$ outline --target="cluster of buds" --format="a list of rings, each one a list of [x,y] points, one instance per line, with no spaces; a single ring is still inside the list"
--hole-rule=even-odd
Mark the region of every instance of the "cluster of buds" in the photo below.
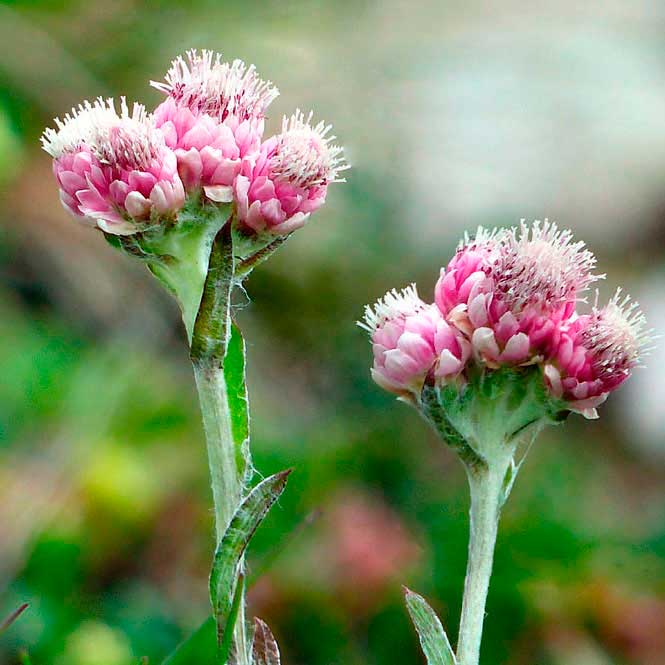
[[[635,303],[617,293],[605,307],[594,306],[590,313],[579,314],[578,305],[591,284],[604,276],[594,274],[595,256],[580,242],[573,241],[572,234],[547,221],[534,223],[529,227],[523,221],[518,228],[488,231],[480,227],[474,238],[465,237],[436,284],[434,304],[423,303],[412,286],[399,293],[390,292],[373,307],[367,307],[362,327],[370,332],[374,355],[373,378],[381,387],[417,403],[425,386],[465,385],[471,372],[538,366],[551,398],[560,402],[562,409],[597,418],[596,407],[630,375],[640,358],[649,337],[644,317]]]
[[[217,204],[233,204],[239,229],[249,234],[265,233],[283,236],[304,224],[310,214],[324,203],[329,183],[340,181],[339,174],[346,169],[341,148],[335,144],[329,126],[297,111],[291,118],[284,118],[280,134],[263,140],[265,112],[279,91],[241,61],[224,62],[218,54],[192,51],[174,61],[162,83],[151,83],[167,97],[151,114],[137,103],[130,112],[123,97],[118,113],[113,99],[85,102],[43,133],[43,147],[54,159],[53,167],[64,206],[75,215],[87,219],[110,235],[130,235],[176,219],[190,194]]]

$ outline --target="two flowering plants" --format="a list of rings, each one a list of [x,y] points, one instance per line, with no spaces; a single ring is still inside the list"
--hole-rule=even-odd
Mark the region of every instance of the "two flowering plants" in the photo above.
[[[268,626],[257,618],[250,626],[245,617],[245,552],[251,537],[286,484],[288,470],[253,485],[243,338],[232,318],[231,294],[255,266],[267,258],[325,202],[328,188],[348,168],[328,126],[299,111],[283,120],[280,133],[264,139],[265,115],[278,90],[239,60],[229,63],[210,51],[191,51],[174,61],[163,82],[152,82],[166,97],[154,111],[110,99],[85,102],[42,135],[43,148],[51,155],[63,205],[83,221],[99,229],[112,245],[140,259],[175,296],[182,310],[204,422],[215,510],[216,546],[210,580],[212,617],[166,661],[172,665],[190,663],[202,644],[208,648],[212,662],[245,665],[279,665],[279,651]],[[370,333],[374,354],[373,378],[379,385],[415,406],[464,461],[471,487],[471,538],[460,635],[455,655],[437,616],[420,596],[407,590],[406,601],[430,664],[477,665],[498,517],[519,469],[517,445],[573,410],[594,418],[597,406],[631,374],[646,340],[643,316],[619,293],[607,305],[579,315],[577,307],[583,293],[596,279],[592,254],[553,224],[535,224],[517,229],[479,233],[464,241],[438,281],[433,305],[420,300],[413,286],[389,293],[367,312],[362,326]]]

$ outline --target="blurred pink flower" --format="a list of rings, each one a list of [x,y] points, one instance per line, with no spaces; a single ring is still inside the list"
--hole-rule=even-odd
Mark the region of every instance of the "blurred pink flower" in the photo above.
[[[366,595],[375,595],[418,560],[420,549],[400,518],[383,500],[364,493],[350,492],[340,497],[331,508],[327,520],[330,526],[330,537],[332,541],[329,546],[337,582],[345,591],[352,592],[355,597],[365,603],[370,599]]]
[[[432,372],[433,377],[442,381],[452,380],[460,374],[470,354],[470,344],[455,328],[448,324],[436,306],[426,304],[418,296],[414,284],[398,292],[394,290],[389,292],[372,307],[366,307],[364,322],[359,324],[370,333],[373,348],[374,362],[371,372],[375,382],[388,391],[401,395],[412,393],[419,395],[427,375]]]
[[[283,118],[282,133],[265,141],[262,145],[256,163],[246,159],[235,185],[239,220],[251,232],[267,231],[280,235],[285,235],[304,225],[310,214],[321,206],[325,201],[328,185],[333,182],[343,182],[338,177],[339,173],[348,168],[344,161],[342,148],[332,143],[335,137],[328,134],[332,126],[319,122],[316,126],[311,126],[312,112],[306,118],[299,110],[290,118]]]
[[[570,408],[590,418],[597,417],[596,407],[605,401],[609,393],[619,387],[630,375],[632,370],[639,362],[640,357],[650,337],[650,332],[646,330],[646,319],[635,302],[631,302],[629,296],[622,296],[620,288],[604,308],[594,307],[591,314],[580,316],[563,326],[555,351],[543,367],[547,383],[554,396],[566,399]]]
[[[121,235],[134,233],[141,225],[150,221],[153,216],[174,215],[184,202],[184,189],[177,172],[175,153],[165,145],[163,136],[156,127],[153,119],[140,104],[134,104],[131,113],[123,97],[118,115],[113,99],[98,99],[92,104],[86,101],[62,120],[56,119],[57,130],[47,128],[42,137],[43,148],[54,158],[53,169],[60,188],[60,198],[65,207],[75,215],[87,217],[108,233]]]

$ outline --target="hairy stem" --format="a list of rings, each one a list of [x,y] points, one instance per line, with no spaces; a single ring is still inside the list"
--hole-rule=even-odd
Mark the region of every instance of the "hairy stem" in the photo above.
[[[240,483],[236,464],[229,402],[223,368],[223,363],[230,330],[230,299],[233,275],[233,255],[229,221],[215,235],[202,297],[194,325],[190,351],[199,397],[208,451],[214,505],[217,542],[221,539],[240,500]]]
[[[491,574],[501,506],[503,484],[510,458],[491,464],[489,468],[479,469],[467,468],[471,494],[469,555],[468,559],[457,653],[457,665],[478,665],[486,602]]]
[[[232,416],[224,370],[224,360],[228,344],[231,326],[230,303],[234,274],[234,263],[230,218],[218,232],[213,243],[201,301],[193,328],[190,353],[199,397],[207,445],[215,518],[216,543],[220,542],[242,498],[242,481],[238,467],[232,427]],[[238,665],[248,665],[248,642],[245,622],[244,589],[239,589],[237,619],[233,634]],[[244,561],[240,560],[238,568],[239,576],[244,576]]]
[[[225,380],[222,369],[216,369],[194,364],[193,367],[203,420],[204,430],[207,444],[214,508],[216,537],[218,543],[221,539],[240,501],[240,482],[238,476],[231,426],[229,406]]]

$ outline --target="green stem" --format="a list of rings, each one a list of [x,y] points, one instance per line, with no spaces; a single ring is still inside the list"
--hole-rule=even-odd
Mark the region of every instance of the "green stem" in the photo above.
[[[231,425],[228,398],[223,370],[199,365],[194,362],[193,367],[200,403],[207,446],[215,516],[216,541],[220,541],[240,501],[240,488]]]
[[[236,464],[231,415],[223,366],[230,328],[230,300],[234,267],[230,220],[219,231],[214,239],[202,296],[193,329],[190,353],[199,396],[208,451],[215,515],[217,544],[221,539],[240,500],[240,481]]]
[[[208,453],[215,517],[216,543],[220,542],[241,500],[242,482],[238,468],[232,426],[232,416],[223,365],[231,328],[230,305],[234,274],[233,242],[230,218],[218,232],[213,242],[203,292],[193,328],[190,353],[200,402]],[[240,588],[237,600],[237,619],[233,633],[238,665],[248,665],[248,644],[245,621],[245,606],[244,589]],[[244,563],[241,559],[238,567],[239,575],[244,576]]]
[[[510,456],[507,459],[495,462],[487,468],[467,468],[471,494],[469,552],[457,652],[457,665],[478,665],[487,596],[492,569],[503,491],[503,485],[510,460]]]

